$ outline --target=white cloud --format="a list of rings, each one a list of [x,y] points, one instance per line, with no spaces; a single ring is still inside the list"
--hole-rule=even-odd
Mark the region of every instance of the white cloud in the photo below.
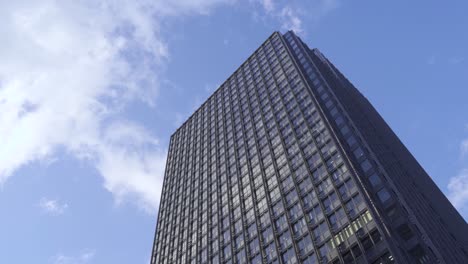
[[[273,11],[275,7],[273,1],[274,0],[261,0],[262,5],[265,10],[265,12],[269,13]]]
[[[39,207],[45,212],[49,214],[56,215],[60,215],[64,213],[68,208],[69,207],[67,203],[63,203],[59,201],[54,199],[49,199],[44,197],[40,199],[39,203]]]
[[[283,30],[293,30],[296,34],[301,34],[304,30],[302,26],[302,21],[297,11],[293,9],[289,6],[287,6],[283,8],[279,14],[280,17],[282,21],[282,26],[281,26]]]
[[[86,249],[81,252],[82,253],[77,256],[68,256],[62,253],[58,254],[53,257],[52,257],[50,262],[53,264],[84,264],[91,263],[91,262],[94,258],[96,254],[95,250]]]
[[[449,194],[449,198],[453,205],[461,211],[468,209],[468,169],[464,169],[456,176],[451,178],[448,185]]]
[[[141,0],[127,1],[55,0],[33,1],[19,0],[15,1],[3,1],[0,5],[1,26],[0,67],[0,177],[0,183],[5,182],[19,168],[32,162],[56,159],[57,150],[62,149],[81,159],[85,159],[103,175],[106,190],[112,191],[118,202],[130,196],[142,207],[156,209],[165,161],[165,149],[160,146],[157,140],[145,127],[122,119],[123,113],[130,102],[140,101],[154,107],[158,91],[158,83],[169,51],[161,35],[161,22],[165,17],[183,14],[205,14],[215,5],[232,2],[228,0],[190,0],[168,1]]]
[[[166,156],[166,151],[160,148],[157,140],[148,133],[144,128],[128,123],[114,123],[112,126],[108,127],[104,133],[103,142],[96,148],[98,155],[97,169],[104,175],[111,175],[111,177],[105,177],[105,188],[114,194],[119,204],[127,198],[136,198],[141,208],[154,213],[154,207],[158,204],[164,171]]]
[[[303,25],[306,24],[313,26],[321,19],[335,9],[339,7],[341,1],[337,0],[314,0],[308,1],[286,0],[250,0],[251,3],[255,3],[261,7],[261,11],[268,17],[272,18],[280,24],[281,30],[287,31],[288,30],[292,30],[299,34],[303,34],[305,30]],[[259,17],[259,12],[254,11],[255,17]]]
[[[464,139],[466,140],[463,140],[461,144],[460,145],[460,146],[462,157],[465,157],[468,153],[468,139]]]
[[[450,178],[449,183],[447,187],[448,191],[448,198],[452,203],[461,213],[463,215],[467,218],[468,210],[468,165],[467,161],[468,147],[468,139],[464,139],[460,144],[460,152],[462,164],[464,164],[460,172],[454,177]],[[468,124],[464,127],[468,128]]]

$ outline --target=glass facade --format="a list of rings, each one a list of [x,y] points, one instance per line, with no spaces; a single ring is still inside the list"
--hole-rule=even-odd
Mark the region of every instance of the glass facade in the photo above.
[[[275,31],[249,58],[171,137],[151,263],[380,263],[436,263],[430,261],[443,258],[431,243],[421,238],[418,225],[408,221],[412,216],[402,217],[398,194],[392,191],[396,187],[386,181],[385,173],[366,144],[334,93],[328,78],[317,65],[326,60],[309,49],[292,31],[282,35]],[[400,230],[386,222],[390,208],[394,208],[394,218],[399,221]],[[409,246],[401,246],[400,241],[393,238],[394,232],[404,233]]]

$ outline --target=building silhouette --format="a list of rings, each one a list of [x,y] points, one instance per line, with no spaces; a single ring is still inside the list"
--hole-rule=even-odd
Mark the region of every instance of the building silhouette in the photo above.
[[[464,220],[369,102],[335,67],[319,50],[309,48],[290,30],[287,34],[273,33],[171,137],[151,263],[308,263],[429,263],[468,264],[468,227]]]

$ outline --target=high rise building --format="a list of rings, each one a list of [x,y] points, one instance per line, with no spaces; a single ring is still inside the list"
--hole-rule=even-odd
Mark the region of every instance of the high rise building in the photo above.
[[[282,35],[275,31],[171,137],[151,263],[286,263],[429,263],[468,264],[468,227],[464,220],[364,96],[316,49],[309,49],[292,31]]]

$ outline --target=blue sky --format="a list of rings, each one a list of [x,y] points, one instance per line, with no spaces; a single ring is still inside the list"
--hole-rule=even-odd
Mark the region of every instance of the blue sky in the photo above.
[[[0,212],[0,263],[84,264],[89,263],[149,263],[168,140],[177,127],[275,30],[295,29],[309,46],[319,48],[370,100],[464,217],[468,218],[468,24],[467,1],[354,1],[332,0],[293,1],[257,0],[195,0],[37,1],[0,1],[0,28]]]

